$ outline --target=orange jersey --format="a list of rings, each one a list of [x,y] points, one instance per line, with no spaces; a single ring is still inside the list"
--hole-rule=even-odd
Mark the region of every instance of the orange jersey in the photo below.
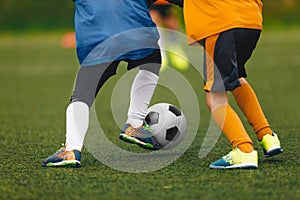
[[[215,34],[220,33],[233,28],[241,28],[262,29],[262,11],[263,5],[260,0],[184,0],[184,18],[186,29],[186,33],[192,39],[189,39],[189,43],[192,43],[196,41],[199,41],[207,37]]]

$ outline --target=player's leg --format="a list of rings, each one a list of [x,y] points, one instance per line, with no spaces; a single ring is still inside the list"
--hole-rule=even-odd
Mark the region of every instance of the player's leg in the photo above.
[[[77,76],[74,90],[71,98],[71,102],[67,108],[67,112],[66,141],[66,150],[70,150],[74,149],[81,150],[83,145],[83,141],[88,127],[89,108],[90,109],[100,89],[107,79],[116,73],[116,69],[119,63],[118,61],[114,61],[116,62],[100,64],[95,66],[83,67],[80,68]]]
[[[257,152],[254,150],[252,142],[247,133],[240,119],[236,113],[227,102],[227,96],[226,92],[207,92],[207,98],[211,107],[212,116],[217,124],[219,126],[230,142],[231,145],[234,150],[230,152],[230,156],[226,155],[221,159],[215,162],[210,165],[211,168],[247,168],[257,168]]]
[[[256,45],[259,38],[260,32],[259,30],[240,29],[236,31],[237,49],[237,59],[239,71],[239,74],[241,86],[237,88],[232,92],[235,99],[238,105],[246,117],[253,128],[261,145],[263,146],[265,157],[275,155],[282,152],[282,149],[280,145],[280,142],[276,134],[272,131],[254,91],[248,82],[243,77],[247,77],[244,66],[247,61],[250,57]]]
[[[260,140],[267,134],[272,135],[272,131],[268,122],[264,114],[256,95],[254,91],[250,85],[244,78],[240,78],[240,80],[241,86],[237,88],[232,92],[235,99],[238,105],[248,120],[248,121],[253,128],[256,134],[257,134],[257,138]]]
[[[87,67],[81,67],[78,72],[74,89],[70,104],[67,108],[66,113],[66,142],[64,147],[63,147],[57,152],[43,161],[43,166],[52,166],[75,167],[80,167],[81,151],[86,133],[88,128],[89,122],[89,110],[92,105],[97,94],[99,90],[106,80],[115,73],[115,69],[119,62],[113,62]]]
[[[162,49],[161,54],[162,52],[162,71],[167,67],[173,67],[179,70],[184,71],[188,69],[189,65],[185,58],[187,57],[184,51],[181,46],[174,41],[178,40],[177,35],[180,30],[180,23],[176,13],[178,10],[173,5],[167,4],[154,4],[150,9],[150,13],[153,20],[158,26],[165,29],[159,30],[160,36],[159,45]],[[172,50],[172,52],[168,52],[163,50]]]
[[[262,147],[264,152],[265,157],[272,156],[283,152],[277,135],[272,130],[265,116],[258,100],[255,93],[250,84],[245,81],[245,79],[240,79],[241,86],[233,91],[233,95],[238,105],[248,120],[250,124],[253,128],[257,136],[258,140]]]
[[[211,164],[209,168],[218,169],[247,168],[257,168],[257,152],[254,150],[252,142],[243,125],[240,119],[236,113],[228,103],[227,91],[231,91],[235,88],[239,86],[237,68],[234,62],[235,53],[233,33],[229,31],[207,38],[205,41],[205,64],[204,66],[205,84],[204,88],[207,92],[207,103],[210,110],[215,121],[229,140],[234,150],[219,160]]]
[[[130,96],[130,105],[128,111],[128,118],[126,123],[121,131],[120,139],[127,142],[137,144],[144,148],[151,149],[160,149],[159,145],[155,139],[150,135],[148,126],[144,122],[149,104],[151,100],[159,78],[159,72],[161,65],[161,55],[159,50],[155,50],[152,54],[144,58],[137,61],[133,61],[129,62],[129,67],[139,67],[139,71],[136,76],[132,84]]]
[[[180,15],[179,11],[177,7],[172,6],[170,10],[168,15],[166,15],[163,19],[165,26],[165,28],[170,30],[167,35],[167,41],[165,46],[166,46],[168,50],[171,50],[171,52],[167,52],[167,55],[169,60],[169,64],[174,68],[181,71],[186,71],[189,67],[189,62],[187,61],[187,57],[185,52],[180,43],[180,41],[178,37],[179,32],[181,32],[180,27],[179,15]],[[162,37],[164,37],[163,34]]]
[[[132,84],[130,96],[130,106],[128,112],[128,116],[127,123],[129,123],[135,128],[139,127],[143,124],[149,104],[151,100],[159,78],[158,73],[153,73],[153,70],[147,69],[147,64],[143,66],[141,66],[139,71],[136,76]],[[148,67],[159,69],[159,64],[150,63]]]
[[[151,17],[153,21],[157,26],[162,28],[166,28],[164,22],[164,18],[167,14],[169,9],[171,5],[158,4],[156,3],[151,6],[149,10],[150,12]],[[164,49],[167,49],[167,45],[168,41],[167,37],[168,37],[165,33],[167,32],[162,29],[158,29],[160,37],[160,38],[158,42],[161,49],[162,65],[162,70],[166,67],[170,65],[168,62],[168,57],[167,52],[164,51]]]

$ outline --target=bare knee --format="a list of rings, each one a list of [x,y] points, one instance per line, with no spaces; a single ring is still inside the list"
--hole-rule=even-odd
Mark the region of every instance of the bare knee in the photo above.
[[[207,94],[206,92],[206,104],[209,110],[212,111],[212,108],[211,97],[208,92]]]
[[[241,85],[247,83],[246,79],[244,78],[240,78],[238,79]]]
[[[210,111],[213,111],[217,109],[218,107],[228,105],[228,101],[227,92],[221,92],[217,91],[219,92],[212,92],[206,93],[206,102],[208,107]]]

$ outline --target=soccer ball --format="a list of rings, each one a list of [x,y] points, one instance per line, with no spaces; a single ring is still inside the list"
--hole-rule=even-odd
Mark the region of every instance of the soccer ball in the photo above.
[[[165,103],[159,103],[154,105],[149,108],[146,115],[145,122],[150,127],[152,136],[157,140],[162,147],[161,149],[168,149],[173,148],[182,142],[184,138],[186,133],[187,125],[185,117],[181,111],[175,106],[171,104]]]

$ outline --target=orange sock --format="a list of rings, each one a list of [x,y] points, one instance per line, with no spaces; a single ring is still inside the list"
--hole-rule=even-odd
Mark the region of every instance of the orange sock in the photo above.
[[[226,135],[230,142],[233,147],[237,147],[243,152],[248,153],[253,151],[253,146],[252,142],[243,125],[240,119],[234,110],[228,105],[224,106],[221,106],[216,109],[212,114],[214,118],[214,119],[225,135]]]
[[[271,135],[273,131],[270,128],[270,126],[263,112],[255,93],[251,87],[248,83],[244,83],[239,87],[235,89],[232,93],[238,105],[248,120],[248,121],[252,126],[257,135],[257,137],[260,141],[264,135],[269,134]]]

